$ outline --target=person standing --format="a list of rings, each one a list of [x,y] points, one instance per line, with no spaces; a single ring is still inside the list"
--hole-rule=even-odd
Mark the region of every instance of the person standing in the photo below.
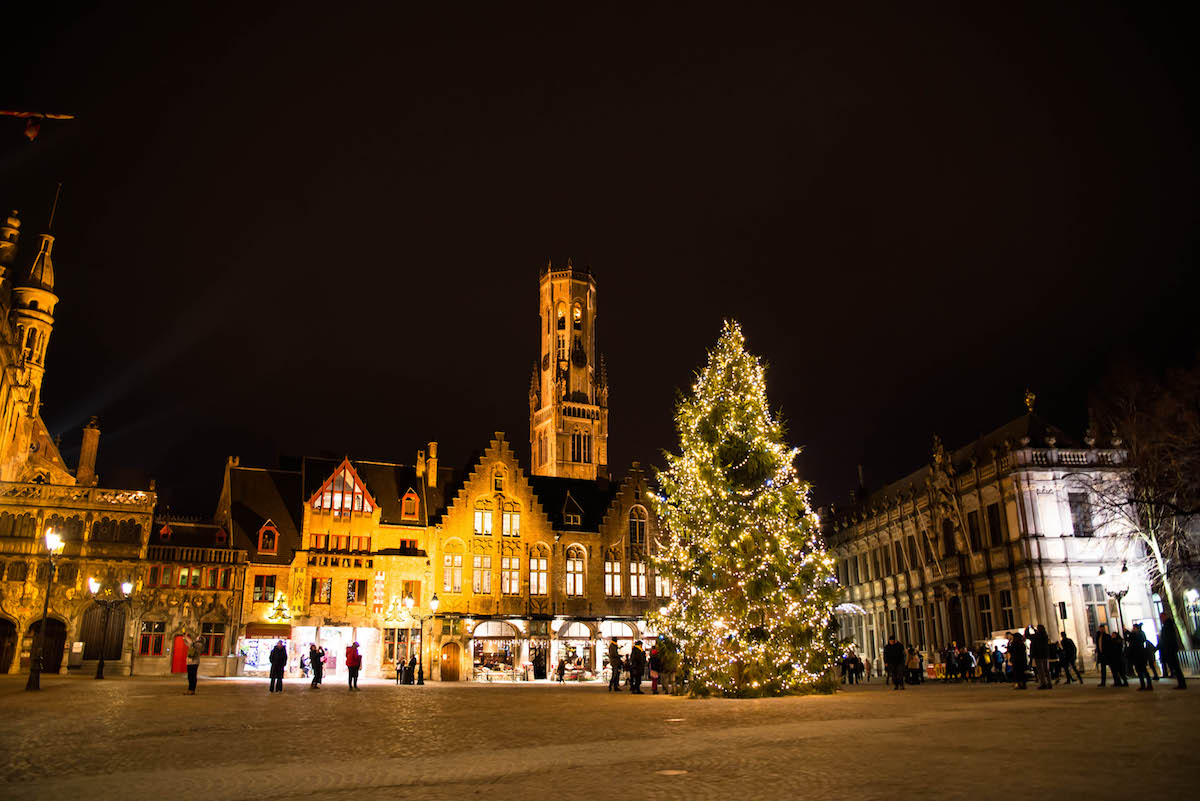
[[[1102,624],[1096,628],[1093,636],[1093,640],[1095,649],[1095,661],[1100,674],[1100,681],[1098,686],[1102,687],[1106,686],[1106,678],[1109,661],[1108,656],[1105,650],[1108,643],[1108,636],[1106,626]]]
[[[185,694],[195,695],[198,677],[198,669],[203,647],[203,639],[196,635],[189,635],[185,629],[183,635],[186,652],[186,668],[188,680],[188,688]]]
[[[284,673],[288,658],[285,644],[283,640],[279,640],[272,650],[269,655],[270,671],[270,693],[283,692],[283,687]]]
[[[407,668],[408,678],[408,684],[415,685],[416,681],[417,658],[415,654],[410,656]]]
[[[892,681],[894,690],[904,690],[904,677],[903,677],[905,658],[904,646],[896,640],[896,636],[891,635],[883,650],[883,656],[887,671]]]
[[[1020,632],[1014,632],[1009,635],[1008,656],[1015,683],[1014,689],[1023,690],[1027,689],[1027,659],[1025,639]]]
[[[1159,651],[1165,670],[1175,677],[1177,681],[1176,689],[1186,689],[1186,682],[1178,656],[1180,640],[1175,623],[1169,612],[1165,611],[1160,613],[1161,631],[1159,638]]]
[[[621,655],[620,655],[616,637],[612,637],[608,649],[608,657],[611,674],[609,686],[609,691],[620,692],[620,686]]]
[[[1083,684],[1082,677],[1078,669],[1077,660],[1078,655],[1077,648],[1073,640],[1070,639],[1065,632],[1060,632],[1060,647],[1061,651],[1060,660],[1068,684],[1072,683],[1071,672],[1073,669],[1080,685]]]
[[[349,690],[353,691],[358,689],[357,683],[362,660],[359,650],[359,643],[355,642],[346,648],[346,662],[348,677],[348,682]]]
[[[312,671],[312,676],[311,689],[319,689],[323,675],[324,651],[315,644],[310,644],[309,657],[309,661]]]
[[[632,651],[630,655],[630,689],[632,694],[643,694],[640,687],[646,664],[646,656],[640,639],[634,642]]]
[[[661,667],[657,645],[651,647],[649,658],[649,673],[652,689],[652,694],[658,695],[658,686]]]
[[[1108,637],[1105,647],[1105,653],[1109,659],[1108,666],[1113,678],[1113,687],[1129,687],[1125,670],[1125,654],[1124,641],[1119,631],[1113,631]]]
[[[566,662],[564,658],[560,657],[556,670],[558,683],[562,684],[565,683]],[[611,681],[609,690],[611,690]]]
[[[1142,629],[1141,623],[1135,623],[1130,634],[1128,645],[1131,662],[1139,681],[1139,691],[1154,690],[1147,668],[1146,659],[1146,637]]]
[[[1030,650],[1034,665],[1039,690],[1048,690],[1052,688],[1049,672],[1049,640],[1048,635],[1043,624],[1038,624],[1032,636]]]

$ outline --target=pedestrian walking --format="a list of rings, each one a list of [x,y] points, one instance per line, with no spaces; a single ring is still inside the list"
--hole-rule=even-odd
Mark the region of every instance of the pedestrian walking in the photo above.
[[[630,688],[632,694],[643,694],[640,685],[646,665],[646,655],[640,639],[634,642],[630,657]]]
[[[1011,667],[1015,684],[1014,689],[1023,690],[1027,689],[1027,670],[1028,666],[1025,640],[1020,632],[1011,632],[1006,634],[1009,641],[1007,652],[1009,663]]]
[[[658,649],[656,645],[651,648],[649,656],[649,675],[651,682],[652,690],[652,694],[657,695],[659,679],[661,668]]]
[[[1139,691],[1152,691],[1153,687],[1146,663],[1146,637],[1142,629],[1141,623],[1135,623],[1128,642],[1130,659],[1139,681]]]
[[[889,636],[888,642],[883,649],[883,656],[887,671],[893,684],[893,689],[898,690],[904,689],[904,672],[905,655],[904,646],[898,642],[895,636]]]
[[[346,663],[348,675],[348,682],[349,690],[353,691],[358,689],[358,678],[362,661],[358,642],[355,642],[346,648]]]
[[[283,683],[285,670],[288,659],[285,643],[280,639],[269,654],[270,672],[270,693],[283,692]]]
[[[1177,684],[1175,689],[1186,689],[1186,682],[1178,656],[1180,640],[1175,623],[1169,612],[1165,611],[1160,613],[1161,629],[1159,640],[1159,652],[1165,669],[1176,678]]]
[[[184,633],[184,642],[186,650],[186,668],[188,680],[188,688],[185,694],[192,695],[196,694],[198,674],[198,669],[203,648],[203,639],[197,635],[189,635],[185,628]]]
[[[312,676],[311,689],[319,689],[322,681],[323,674],[324,652],[323,648],[318,648],[317,644],[310,644],[309,656],[309,660],[312,671]]]
[[[1030,650],[1034,665],[1039,690],[1048,690],[1053,688],[1050,677],[1049,668],[1050,659],[1048,634],[1043,624],[1038,624],[1032,636]]]
[[[556,669],[558,683],[562,684],[565,683],[566,662],[564,658],[560,658]],[[611,681],[610,683],[610,691],[611,689]]]
[[[1081,686],[1083,683],[1082,677],[1079,671],[1077,662],[1078,654],[1076,645],[1073,640],[1069,638],[1065,632],[1060,632],[1060,650],[1061,648],[1060,660],[1068,684],[1072,683],[1071,672],[1073,669],[1078,682]]]
[[[620,692],[621,657],[616,637],[612,637],[608,649],[608,657],[611,674],[608,690],[612,692]]]

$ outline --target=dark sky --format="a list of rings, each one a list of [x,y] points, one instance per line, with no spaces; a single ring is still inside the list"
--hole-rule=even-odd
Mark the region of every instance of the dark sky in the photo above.
[[[233,14],[207,4],[49,17],[54,4],[38,4],[5,26],[2,104],[79,114],[27,144],[16,121],[0,122],[0,203],[23,211],[27,260],[59,179],[66,185],[55,229],[59,306],[48,358],[44,415],[72,463],[87,415],[101,415],[100,475],[106,485],[139,484],[154,476],[175,512],[210,513],[228,453],[260,465],[308,452],[410,461],[428,439],[440,440],[444,462],[460,465],[498,429],[528,455],[527,388],[537,349],[537,272],[548,259],[591,265],[599,277],[599,337],[612,379],[610,461],[619,468],[673,445],[673,392],[687,385],[727,315],[742,321],[752,349],[770,361],[769,394],[787,419],[818,502],[845,498],[861,462],[871,483],[899,477],[925,460],[933,432],[958,445],[1020,414],[1026,385],[1039,393],[1039,412],[1078,432],[1086,417],[1086,392],[1117,352],[1154,365],[1189,361],[1197,345],[1195,101],[1190,24],[1160,8],[1131,12],[1097,4],[931,10],[891,3],[845,16],[748,14],[727,3],[712,15],[617,6],[569,18],[416,3],[356,13],[348,5],[244,4]]]

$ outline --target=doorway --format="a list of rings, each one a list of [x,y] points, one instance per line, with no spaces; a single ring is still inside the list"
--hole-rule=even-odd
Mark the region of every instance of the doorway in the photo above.
[[[114,609],[106,615],[106,610],[98,605],[90,608],[83,616],[80,637],[84,643],[83,659],[88,660],[99,659],[103,650],[103,658],[110,661],[117,661],[121,659],[124,645],[126,616],[123,608]]]
[[[171,673],[186,673],[187,647],[185,639],[182,635],[176,635],[173,641],[173,645],[171,653]]]
[[[46,635],[42,644],[42,672],[46,674],[58,673],[61,666],[66,637],[66,624],[54,618],[47,618],[46,623]],[[41,627],[41,619],[29,624],[28,635],[32,641],[36,639]]]
[[[460,674],[461,650],[459,645],[455,643],[448,643],[442,647],[441,660],[441,681],[460,681]]]
[[[960,646],[967,645],[964,625],[962,603],[959,596],[954,596],[949,599],[948,606],[948,610],[951,633],[951,638]]]
[[[10,669],[17,646],[17,638],[16,625],[11,621],[0,617],[0,673],[8,673]]]

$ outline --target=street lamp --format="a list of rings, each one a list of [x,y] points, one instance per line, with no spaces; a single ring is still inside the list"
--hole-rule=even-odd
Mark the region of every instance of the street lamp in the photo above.
[[[410,622],[406,647],[406,656],[405,665],[406,669],[411,657],[413,624],[412,615],[412,611],[415,601],[411,593],[408,593],[403,602],[408,611]],[[408,681],[413,680],[409,676]]]
[[[54,558],[62,552],[64,545],[63,539],[54,530],[47,530],[45,534],[45,543],[47,548],[49,565],[47,579],[46,589],[40,627],[32,649],[30,674],[27,681],[26,690],[40,690],[40,677],[43,665],[45,638],[45,630],[48,614],[48,610],[51,587],[55,571]]]
[[[432,619],[437,610],[440,602],[435,592],[429,603],[431,613],[427,616],[423,616],[420,618],[422,634],[423,634],[423,623],[425,619]],[[423,667],[423,641],[422,647],[418,652],[418,670],[417,685],[424,686]]]
[[[129,602],[133,586],[130,582],[125,582],[120,585],[122,596],[114,599],[101,599],[97,597],[102,587],[102,583],[94,578],[89,577],[88,585],[93,597],[93,601],[104,608],[102,643],[101,651],[94,679],[104,679],[104,668],[110,616],[113,609],[118,608],[121,604]]]
[[[1110,597],[1116,599],[1118,607],[1118,635],[1123,636],[1124,629],[1123,622],[1123,613],[1121,601],[1127,594],[1129,590],[1128,568],[1127,563],[1123,563],[1120,573],[1113,587],[1105,587],[1105,593]]]

